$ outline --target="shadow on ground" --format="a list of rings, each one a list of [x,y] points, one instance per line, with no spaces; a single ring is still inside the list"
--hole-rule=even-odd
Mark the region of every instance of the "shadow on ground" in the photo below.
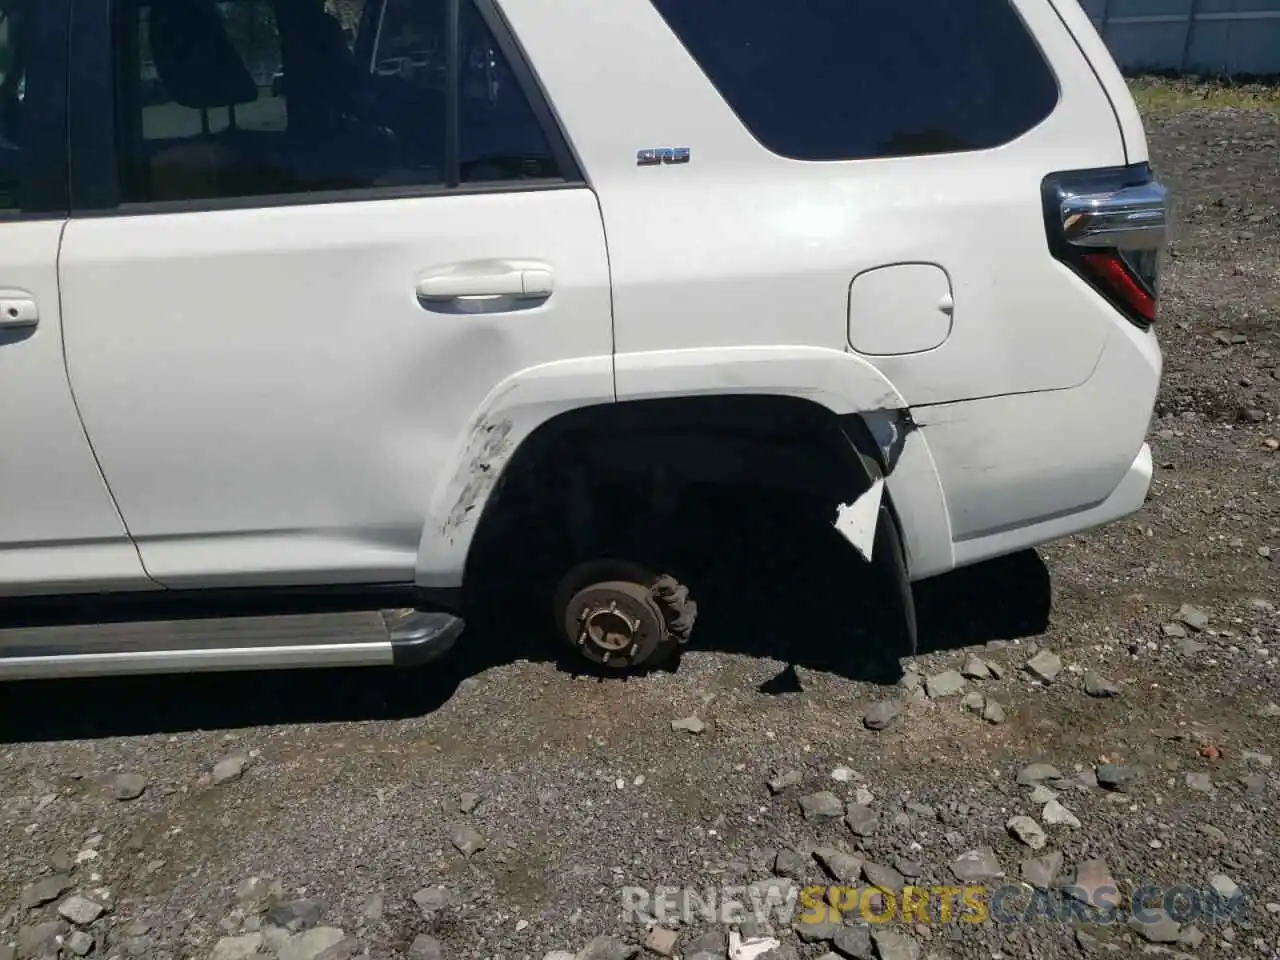
[[[492,579],[485,594],[469,598],[468,628],[454,653],[430,666],[400,670],[381,668],[80,679],[0,683],[0,742],[86,738],[279,724],[404,718],[429,713],[448,700],[467,678],[518,659],[554,661],[567,673],[591,672],[590,665],[551,637],[511,584]],[[696,587],[699,615],[691,650],[714,650],[774,658],[788,665],[759,689],[766,694],[798,690],[797,666],[880,683],[895,683],[901,670],[890,648],[901,622],[893,592],[827,523],[778,504],[744,504],[719,496],[685,511],[678,553],[681,577]],[[1037,553],[1027,551],[916,585],[921,653],[1038,634],[1047,627],[1050,603],[1049,573]],[[343,598],[332,595],[317,604],[321,610],[343,606]],[[678,659],[659,669],[680,669]]]

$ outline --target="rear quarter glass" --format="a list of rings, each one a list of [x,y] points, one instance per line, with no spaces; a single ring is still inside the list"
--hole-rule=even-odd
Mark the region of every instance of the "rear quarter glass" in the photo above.
[[[1054,111],[1059,95],[1056,77],[1010,0],[914,0],[865,0],[854,5],[842,0],[651,0],[657,10],[743,124],[767,150],[795,160],[830,161],[907,156],[988,149],[1007,143],[1039,124]]]

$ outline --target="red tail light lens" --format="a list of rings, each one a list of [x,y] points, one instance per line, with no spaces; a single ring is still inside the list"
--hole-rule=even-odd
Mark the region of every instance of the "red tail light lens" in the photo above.
[[[1054,256],[1071,268],[1140,328],[1148,329],[1157,316],[1160,265],[1167,239],[1168,217],[1167,190],[1153,179],[1148,164],[1130,167],[1054,174],[1044,180],[1043,188],[1046,228],[1050,249]]]
[[[1149,325],[1156,319],[1157,294],[1142,281],[1137,278],[1119,251],[1110,253],[1086,253],[1081,256],[1082,263],[1095,280],[1095,285],[1111,299]]]

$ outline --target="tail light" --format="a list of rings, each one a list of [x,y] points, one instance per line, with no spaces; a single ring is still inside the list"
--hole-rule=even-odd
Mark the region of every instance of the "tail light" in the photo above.
[[[1129,167],[1054,174],[1044,179],[1043,194],[1049,246],[1053,255],[1072,269],[1139,327],[1147,330],[1156,319],[1160,268],[1168,230],[1168,199],[1166,189],[1153,178],[1148,164]]]

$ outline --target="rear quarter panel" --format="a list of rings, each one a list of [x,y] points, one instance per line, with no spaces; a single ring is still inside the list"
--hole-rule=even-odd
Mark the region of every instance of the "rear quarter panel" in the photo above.
[[[1066,283],[1047,251],[1040,201],[1040,180],[1050,171],[1122,164],[1126,159],[1114,112],[1092,69],[1048,0],[1021,0],[1018,7],[1056,71],[1062,94],[1052,116],[1016,140],[993,150],[912,158],[813,163],[786,159],[768,151],[753,138],[647,0],[564,0],[552,6],[535,0],[502,0],[501,4],[542,81],[600,199],[610,251],[618,370],[646,352],[786,344],[847,350],[848,290],[853,276],[872,267],[908,261],[941,263],[955,284],[955,311],[952,335],[938,348],[909,356],[868,357],[911,405],[1075,386],[1087,379],[1097,362],[1114,318],[1091,296]],[[683,165],[637,166],[637,150],[660,146],[689,147],[692,161]]]

